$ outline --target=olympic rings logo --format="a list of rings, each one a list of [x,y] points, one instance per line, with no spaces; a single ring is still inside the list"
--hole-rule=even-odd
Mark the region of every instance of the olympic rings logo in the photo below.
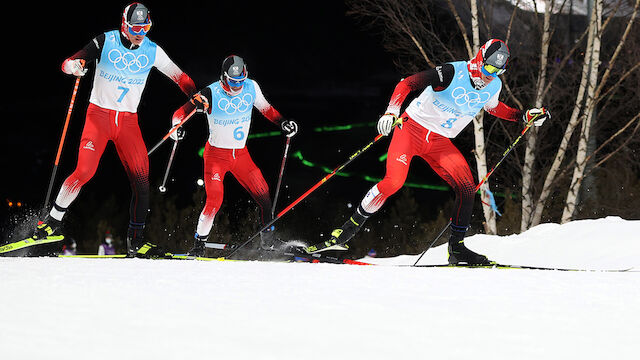
[[[112,49],[108,54],[108,58],[110,62],[114,64],[114,67],[118,70],[122,71],[126,69],[132,73],[136,73],[142,70],[149,65],[150,61],[148,57],[144,54],[136,55],[130,52],[126,52],[123,54],[120,50],[116,49]]]
[[[237,112],[243,113],[249,110],[253,105],[253,97],[250,93],[245,93],[242,97],[238,96],[231,98],[230,100],[226,98],[221,98],[218,102],[218,108],[223,111],[227,114],[231,115]]]
[[[484,92],[480,93],[472,91],[468,92],[462,87],[457,87],[450,93],[455,103],[459,106],[468,105],[469,108],[471,108],[475,105],[483,104],[489,101],[490,97],[491,96],[489,92]]]

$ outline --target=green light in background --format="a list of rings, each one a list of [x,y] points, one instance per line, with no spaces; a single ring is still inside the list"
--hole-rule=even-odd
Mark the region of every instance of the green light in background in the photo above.
[[[317,127],[312,130],[315,132],[322,132],[345,131],[352,129],[374,126],[378,123],[374,122],[369,122],[367,123],[358,123],[346,125],[328,126]],[[269,132],[256,133],[248,135],[248,139],[255,139],[273,137],[281,136],[283,132],[279,131],[271,131]],[[199,150],[198,155],[203,158],[204,147]]]
[[[327,126],[314,128],[313,132],[343,131],[361,127],[372,126],[377,123],[373,122],[371,123],[361,123],[349,125],[335,126]],[[326,166],[317,164],[305,159],[300,150],[293,152],[290,156],[291,158],[298,159],[302,165],[313,168],[318,168],[326,173],[332,173],[333,169]],[[441,191],[448,191],[452,189],[448,186],[405,182],[404,186],[412,188]],[[339,172],[335,174],[342,177],[352,177],[356,176],[361,178],[366,181],[376,183],[381,181],[381,178],[372,177],[368,175],[361,175],[344,172]],[[249,138],[261,138],[278,136],[282,135],[280,131],[270,131],[272,132],[259,133],[250,135]],[[378,158],[381,163],[387,159],[387,152]],[[494,196],[499,197],[506,197],[506,193],[494,192]],[[203,157],[204,147],[202,147],[197,154],[201,157]],[[512,199],[517,200],[518,196],[515,194],[511,194]]]
[[[315,132],[322,132],[341,131],[345,131],[357,128],[369,127],[374,126],[378,123],[375,122],[370,122],[366,123],[360,123],[344,125],[331,126],[327,126],[317,127],[312,130]]]
[[[248,137],[248,139],[263,138],[267,137],[271,137],[280,136],[282,133],[279,131],[270,131],[272,132],[267,132],[251,134]]]

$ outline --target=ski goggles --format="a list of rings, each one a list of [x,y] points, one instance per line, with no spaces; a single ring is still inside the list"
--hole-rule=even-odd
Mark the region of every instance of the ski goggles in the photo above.
[[[152,23],[149,19],[149,23],[133,25],[126,22],[124,23],[127,25],[128,29],[129,32],[134,35],[146,35],[151,28]]]
[[[228,76],[225,72],[225,77],[228,85],[231,87],[239,87],[243,86],[243,84],[247,77],[246,73],[239,77],[232,77]]]
[[[493,77],[498,76],[503,74],[507,70],[504,68],[499,68],[489,64],[484,64],[481,69],[481,70],[484,75]]]

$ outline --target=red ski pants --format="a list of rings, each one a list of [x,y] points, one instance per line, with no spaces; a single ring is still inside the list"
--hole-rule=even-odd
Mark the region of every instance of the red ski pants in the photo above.
[[[475,182],[466,160],[450,139],[432,132],[421,126],[404,114],[405,121],[402,128],[395,128],[388,151],[385,177],[369,191],[363,200],[361,206],[367,213],[372,213],[378,210],[387,199],[402,187],[406,179],[411,161],[416,156],[420,157],[426,161],[434,171],[454,189],[456,198],[452,219],[453,224],[465,228],[470,224],[475,195]]]
[[[207,142],[204,153],[204,176],[206,195],[206,202],[199,219],[196,231],[199,235],[204,236],[208,235],[213,225],[214,218],[223,201],[224,189],[223,183],[225,175],[230,172],[249,193],[259,206],[261,215],[261,221],[263,225],[271,220],[271,209],[272,203],[269,194],[269,188],[261,172],[253,161],[247,148],[237,149],[226,149],[214,147]]]
[[[130,204],[130,224],[143,228],[149,205],[149,164],[146,146],[143,140],[138,123],[138,117],[136,113],[121,112],[105,109],[91,103],[87,110],[85,123],[81,138],[78,155],[77,165],[74,172],[65,180],[55,201],[55,208],[63,211],[74,201],[82,187],[86,183],[93,177],[96,171],[101,157],[109,141],[113,141],[118,155],[124,167],[132,189],[132,196]]]

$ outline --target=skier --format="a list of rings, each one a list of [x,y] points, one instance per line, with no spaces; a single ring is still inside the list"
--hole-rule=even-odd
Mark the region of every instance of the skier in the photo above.
[[[152,26],[149,10],[142,3],[132,3],[124,8],[120,29],[109,31],[97,36],[82,49],[62,63],[62,72],[79,77],[87,73],[86,63],[96,60],[96,69],[79,150],[76,169],[64,182],[47,217],[38,223],[34,238],[64,238],[61,227],[63,217],[71,203],[75,200],[83,185],[92,178],[108,142],[112,140],[131,184],[130,220],[127,233],[128,254],[143,257],[162,256],[166,254],[155,245],[144,241],[143,233],[149,202],[149,165],[146,147],[139,128],[137,110],[150,71],[153,66],[174,81],[188,97],[198,91],[192,79],[172,61],[161,47],[146,37]]]
[[[195,256],[203,256],[207,240],[216,215],[223,200],[223,183],[226,173],[230,172],[251,195],[260,208],[261,224],[263,225],[272,220],[271,208],[272,204],[269,194],[269,188],[259,168],[255,165],[247,148],[246,143],[251,124],[253,107],[260,111],[268,120],[280,126],[288,138],[297,134],[298,126],[295,121],[286,119],[266,100],[257,81],[248,78],[246,63],[240,56],[230,55],[223,60],[220,79],[203,89],[173,114],[172,123],[174,127],[195,109],[206,113],[209,127],[209,137],[205,146],[204,159],[204,173],[206,196],[206,202],[198,220],[193,248],[187,254]],[[272,228],[261,233],[261,248],[272,249],[274,245],[274,234]]]
[[[388,151],[385,177],[369,190],[354,213],[341,228],[333,230],[330,240],[309,247],[305,250],[312,253],[331,249],[346,250],[346,244],[361,228],[366,220],[382,206],[388,198],[403,186],[413,157],[418,156],[424,159],[438,175],[446,181],[455,191],[456,199],[450,224],[451,230],[448,246],[449,256],[448,261],[452,264],[490,264],[486,256],[473,252],[464,245],[464,237],[470,223],[475,195],[475,181],[464,157],[451,141],[468,125],[480,110],[484,108],[490,114],[509,121],[522,119],[526,122],[536,117],[535,126],[540,126],[551,116],[545,108],[534,108],[524,111],[514,109],[502,103],[499,99],[502,83],[498,76],[506,71],[510,54],[507,45],[501,40],[491,39],[482,46],[475,57],[468,62],[462,61],[448,63],[407,77],[396,86],[386,112],[378,121],[377,130],[382,135],[389,135],[397,124]],[[399,117],[401,107],[409,93],[418,89],[420,94],[410,102],[404,113]]]

